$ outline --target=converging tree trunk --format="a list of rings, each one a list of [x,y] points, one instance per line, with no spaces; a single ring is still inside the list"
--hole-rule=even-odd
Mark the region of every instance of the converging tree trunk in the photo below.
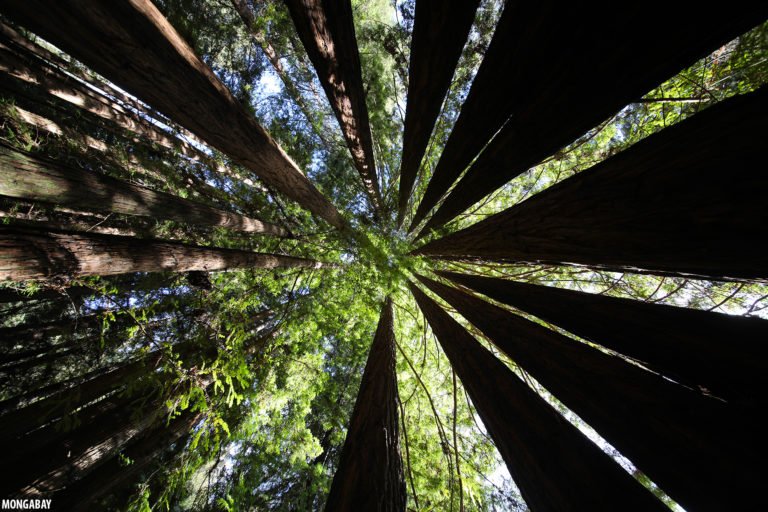
[[[331,2],[324,0],[285,0],[299,36],[316,70],[319,79],[333,108],[366,191],[376,214],[382,215],[382,203],[374,160],[373,147],[363,84],[360,61],[354,26],[351,1]]]
[[[343,219],[335,208],[310,182],[272,138],[241,105],[202,61],[149,0],[133,0],[126,2],[101,2],[97,0],[76,0],[52,4],[36,0],[13,1],[3,4],[4,13],[74,56],[124,89],[140,98],[262,178],[265,182],[339,229],[345,226]],[[110,52],[103,51],[102,41],[110,41]]]
[[[294,257],[238,250],[195,246],[179,243],[106,235],[41,231],[0,227],[0,281],[7,280],[20,281],[32,279],[68,278],[91,275],[114,275],[135,272],[178,271],[203,270],[208,271],[242,268],[267,268],[292,267],[321,268],[323,263]]]
[[[613,509],[614,510],[669,510],[607,455],[533,391],[496,357],[476,341],[464,328],[414,285],[410,284],[411,291],[472,401],[528,505],[533,511]]]
[[[325,511],[369,511],[388,512],[405,511],[406,501],[405,481],[399,447],[399,435],[395,347],[392,306],[391,299],[387,299],[383,307],[348,429],[344,446],[325,506]]]
[[[768,112],[768,86],[755,92],[729,99],[639,142],[624,152],[555,185],[521,203],[465,229],[428,243],[414,252],[448,259],[476,258],[489,260],[565,264],[575,263],[599,268],[684,273],[715,279],[767,280],[768,276],[764,252],[756,241],[768,238],[768,211],[762,191],[766,189],[768,178],[756,161],[762,160],[763,133]]]
[[[397,226],[402,223],[424,153],[462,51],[473,23],[479,0],[418,0],[416,4],[414,24],[412,36],[410,64],[408,72],[408,87],[401,162]]]
[[[278,226],[255,219],[224,211],[175,196],[128,183],[93,171],[88,171],[29,155],[0,144],[0,195],[34,201],[42,201],[69,207],[113,212],[131,215],[148,216],[161,220],[168,219],[187,223],[229,228],[246,232],[286,236],[288,231]]]
[[[654,371],[731,402],[756,407],[764,406],[768,387],[768,320],[738,316],[644,302],[487,277],[444,272],[436,272],[441,276],[552,323],[577,335],[636,360]]]
[[[554,396],[576,413],[683,507],[700,510],[719,510],[734,506],[735,496],[748,499],[761,489],[763,476],[754,470],[767,452],[760,427],[740,409],[702,395],[616,357],[607,354],[449,286],[418,275],[421,282],[451,305]]]

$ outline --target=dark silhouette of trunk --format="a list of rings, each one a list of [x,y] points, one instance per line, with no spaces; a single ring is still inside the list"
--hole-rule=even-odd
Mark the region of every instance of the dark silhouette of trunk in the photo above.
[[[421,232],[437,228],[514,177],[571,142],[668,78],[766,19],[768,9],[765,5],[741,1],[722,11],[694,10],[683,4],[660,4],[666,23],[678,28],[646,36],[648,28],[656,22],[657,9],[638,4],[612,10],[597,4],[586,5],[548,0],[541,2],[508,2],[452,132],[412,224],[412,230],[435,205],[476,156],[481,154]]]
[[[42,459],[36,461],[32,468],[16,472],[5,479],[2,485],[10,490],[3,495],[8,495],[28,498],[50,494],[83,478],[122,450],[130,443],[153,425],[165,419],[164,410],[161,403],[155,399],[139,410],[127,408],[118,408],[105,413],[92,423],[75,430],[54,446],[50,446]]]
[[[639,142],[627,150],[540,193],[521,203],[465,229],[429,243],[413,252],[420,254],[449,258],[475,258],[500,261],[537,262],[564,264],[575,263],[598,268],[686,273],[713,279],[767,279],[765,253],[755,241],[768,237],[768,212],[762,192],[768,183],[762,168],[754,163],[762,158],[763,131],[768,110],[768,86],[755,92],[729,99]]]
[[[114,212],[130,215],[147,216],[160,220],[167,219],[193,224],[199,224],[214,227],[225,227],[247,232],[286,236],[288,231],[278,226],[255,219],[224,211],[169,194],[156,191],[91,171],[79,169],[69,165],[64,165],[15,150],[0,143],[0,194],[9,197],[34,201],[41,201],[69,207]]]
[[[242,268],[268,268],[291,267],[321,268],[324,264],[302,258],[238,250],[195,246],[185,244],[107,235],[43,231],[0,227],[0,280],[22,281],[29,279],[48,279],[56,277],[70,278],[91,275],[113,275],[137,272],[178,271],[204,270],[209,271]]]
[[[472,401],[529,507],[533,510],[669,510],[662,503],[532,390],[503,363],[481,345],[459,324],[412,283],[411,291]]]
[[[149,0],[139,0],[127,3],[102,2],[95,0],[50,4],[40,1],[13,1],[3,4],[4,13],[77,58],[125,90],[135,95],[258,175],[268,184],[339,229],[346,225],[333,205],[315,188],[271,137],[242,106],[199,58]],[[102,42],[110,41],[110,52],[104,52]]]
[[[473,23],[479,0],[417,0],[412,36],[405,121],[404,126],[398,205],[398,226],[402,223],[423,156],[462,51]]]
[[[577,414],[682,506],[692,510],[720,510],[731,508],[739,497],[747,499],[761,488],[765,475],[753,469],[761,465],[766,452],[760,425],[747,413],[739,408],[705,396],[627,362],[560,334],[482,300],[419,275],[420,281],[445,300],[555,397]]]
[[[325,0],[285,0],[299,36],[315,69],[338,120],[357,169],[362,179],[365,190],[377,215],[382,215],[383,208],[375,166],[372,141],[361,71],[360,61],[350,1],[332,2]]]
[[[325,506],[325,511],[404,511],[406,504],[406,489],[399,447],[399,431],[398,418],[395,346],[392,306],[391,299],[386,299],[368,359],[338,465]]]
[[[768,387],[768,355],[765,342],[768,338],[768,320],[670,306],[517,282],[502,279],[443,272],[436,272],[441,276],[554,324],[592,342],[634,359],[656,372],[734,403],[756,407],[764,406]]]
[[[98,500],[110,495],[115,495],[136,481],[139,476],[154,464],[161,463],[165,452],[176,452],[182,445],[181,441],[202,418],[202,414],[185,411],[166,426],[164,423],[145,431],[143,435],[125,448],[124,455],[134,461],[129,466],[122,465],[117,457],[113,457],[81,480],[54,495],[54,504],[72,512],[94,510],[97,506]],[[171,447],[176,444],[176,451]]]
[[[82,376],[38,390],[27,395],[0,402],[0,411],[6,411],[0,418],[0,446],[15,443],[17,438],[36,428],[70,413],[90,402],[104,396],[126,384],[130,380],[153,368],[160,360],[161,356],[160,352],[155,352],[145,357],[124,363],[105,369],[99,369]],[[39,398],[26,406],[25,404],[32,398]]]

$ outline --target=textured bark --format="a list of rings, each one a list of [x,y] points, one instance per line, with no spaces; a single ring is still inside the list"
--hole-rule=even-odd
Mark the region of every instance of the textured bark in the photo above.
[[[324,264],[302,258],[246,251],[195,246],[185,244],[107,235],[65,233],[0,227],[0,280],[21,281],[31,279],[69,278],[91,275],[113,275],[137,272],[174,271],[178,272],[196,270],[212,271],[239,268],[271,268],[294,267],[319,268]]]
[[[682,506],[691,510],[720,510],[733,508],[736,501],[751,499],[760,492],[765,474],[754,469],[760,467],[767,452],[761,426],[747,413],[739,408],[702,395],[622,360],[564,336],[484,301],[426,278],[418,276],[426,286],[444,299],[553,395],[583,419]]]
[[[732,278],[765,280],[768,276],[764,252],[755,241],[768,238],[768,213],[763,192],[768,184],[766,174],[756,162],[761,160],[765,120],[768,115],[768,86],[754,93],[734,97],[639,142],[627,150],[540,193],[521,203],[465,229],[429,243],[415,253],[450,258],[473,257],[487,260],[537,262],[564,264],[575,263],[599,268],[684,273],[716,279]]]
[[[704,389],[709,393],[731,402],[757,407],[765,405],[768,388],[768,347],[764,344],[768,337],[768,320],[751,318],[657,304],[510,281],[502,279],[443,272],[437,272],[441,276],[554,324],[588,340],[639,361],[656,372],[691,386]]]
[[[325,511],[405,511],[406,501],[406,490],[399,444],[395,343],[391,299],[384,304],[364,373],[337,469],[325,506]]]
[[[412,224],[413,230],[482,149],[481,155],[421,232],[440,226],[509,180],[558,150],[693,62],[766,19],[768,7],[759,3],[740,1],[723,10],[692,9],[682,3],[624,4],[620,10],[597,3],[586,5],[548,0],[536,2],[508,2],[489,47]],[[656,24],[658,12],[663,12],[665,22],[676,29],[649,33],[647,28]]]
[[[0,195],[21,199],[46,202],[69,207],[113,212],[130,215],[147,216],[162,220],[168,219],[186,223],[229,228],[246,232],[284,236],[288,234],[283,228],[260,220],[231,213],[165,193],[156,191],[91,171],[87,171],[30,155],[0,144]]]
[[[34,56],[0,42],[0,72],[42,93],[47,94],[139,136],[162,147],[179,151],[186,156],[199,160],[202,153],[184,142],[166,133],[157,126],[142,118],[134,112],[123,107],[112,99],[90,88],[80,81],[66,74],[58,68],[47,66]]]
[[[398,212],[398,226],[402,222],[424,153],[463,48],[473,23],[479,0],[417,0],[412,37],[406,109],[400,177]]]
[[[376,173],[371,134],[361,72],[361,68],[350,0],[332,2],[328,0],[285,0],[300,38],[312,62],[338,120],[357,169],[362,179],[365,190],[377,214],[382,215],[382,202]]]
[[[533,510],[669,510],[664,505],[532,390],[503,363],[473,338],[465,329],[415,286],[410,284],[411,290],[456,373],[461,380],[487,430],[503,458],[527,505]]]
[[[346,225],[335,207],[315,188],[271,137],[242,106],[199,58],[149,0],[132,0],[124,2],[101,2],[97,0],[71,0],[50,4],[41,0],[13,0],[3,4],[4,13],[26,27],[60,47],[124,89],[143,100],[259,176],[268,184],[339,229]],[[110,52],[103,51],[103,41],[110,41]]]

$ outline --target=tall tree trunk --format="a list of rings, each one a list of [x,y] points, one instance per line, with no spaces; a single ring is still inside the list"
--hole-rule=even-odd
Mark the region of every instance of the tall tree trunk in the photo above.
[[[125,455],[133,461],[129,466],[122,465],[117,457],[113,457],[95,471],[54,495],[54,503],[73,512],[95,510],[99,500],[134,483],[138,477],[155,463],[161,462],[162,454],[189,433],[202,418],[202,414],[185,411],[166,426],[162,424],[148,431],[124,450]]]
[[[414,253],[449,258],[476,258],[500,261],[540,262],[562,264],[575,263],[599,268],[686,273],[716,279],[730,278],[764,280],[768,277],[764,252],[755,241],[768,238],[768,212],[762,192],[768,184],[766,174],[756,162],[762,159],[763,134],[768,110],[768,86],[756,92],[731,98],[638,143],[627,150],[540,193],[521,203],[465,229],[429,243]],[[728,172],[727,189],[723,186],[724,172]]]
[[[337,469],[325,506],[325,511],[404,511],[406,504],[406,489],[399,447],[399,436],[395,347],[391,298],[384,304],[364,373]]]
[[[361,68],[350,0],[331,2],[324,0],[285,0],[300,38],[313,64],[337,118],[362,181],[375,213],[382,216],[383,208],[375,166],[371,133],[362,79]]]
[[[0,281],[5,280],[21,281],[31,279],[69,278],[92,275],[113,275],[137,272],[175,271],[179,272],[195,270],[213,271],[240,268],[267,268],[290,267],[320,268],[324,264],[302,258],[237,250],[195,246],[185,244],[107,235],[42,231],[0,227]]]
[[[288,234],[284,228],[255,219],[224,211],[168,194],[135,185],[91,171],[87,171],[20,152],[0,143],[0,194],[8,197],[36,201],[42,201],[74,208],[82,208],[172,220],[215,227],[225,227],[247,232],[284,236]]]
[[[693,510],[720,510],[732,508],[738,498],[751,499],[762,487],[765,473],[755,471],[767,453],[760,425],[739,408],[702,395],[611,355],[569,338],[484,301],[422,276],[417,276],[426,286],[445,300],[553,395],[578,415],[632,462],[663,490],[684,507]]]
[[[97,0],[72,0],[51,5],[41,0],[13,0],[2,5],[6,14],[77,58],[125,90],[135,95],[258,175],[268,184],[339,229],[344,228],[345,222],[333,205],[316,189],[270,136],[238,102],[208,67],[200,59],[149,0],[104,3]],[[101,42],[110,41],[112,51],[104,52]]]
[[[153,400],[142,410],[120,408],[107,412],[90,424],[74,430],[63,440],[48,449],[44,458],[25,471],[19,471],[8,477],[2,484],[9,490],[4,495],[32,498],[42,495],[47,496],[81,479],[121,451],[133,440],[155,424],[164,420],[165,413],[159,400]]]
[[[411,291],[475,406],[482,421],[495,443],[528,506],[533,510],[669,510],[607,455],[533,391],[504,364],[474,339],[465,329],[412,283]]]
[[[757,407],[766,405],[768,387],[768,349],[765,345],[768,335],[768,320],[670,306],[517,282],[502,279],[445,272],[436,272],[441,276],[554,324],[592,342],[633,358],[652,370],[731,402]]]
[[[108,394],[124,385],[131,379],[153,367],[160,361],[161,353],[155,352],[143,358],[115,366],[106,370],[100,369],[67,382],[50,386],[51,390],[41,390],[34,393],[42,396],[31,404],[18,407],[27,397],[18,397],[0,403],[0,410],[7,411],[0,416],[0,446],[15,443],[17,438],[36,428],[66,415],[86,404]],[[51,391],[45,395],[42,391]]]
[[[622,9],[606,9],[604,5],[568,3],[546,0],[537,2],[507,2],[490,44],[412,224],[412,229],[430,211],[465,169],[470,168],[427,224],[422,233],[440,226],[511,179],[560,149],[673,75],[766,19],[768,7],[753,2],[738,1],[722,10],[691,10],[688,5],[657,2],[654,7],[639,4],[627,5]],[[678,28],[643,37],[662,9],[665,22]]]
[[[398,206],[398,226],[402,223],[423,156],[438,115],[474,20],[479,0],[417,0],[412,36],[405,121],[404,126]]]

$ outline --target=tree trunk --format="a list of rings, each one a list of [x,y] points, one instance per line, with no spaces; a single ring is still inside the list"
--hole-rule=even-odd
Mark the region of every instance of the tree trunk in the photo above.
[[[533,510],[668,510],[664,505],[532,390],[503,363],[481,345],[459,324],[415,286],[410,284],[411,291],[475,406],[482,421],[495,443],[528,506]]]
[[[768,384],[768,355],[765,342],[768,337],[768,320],[744,317],[664,305],[510,281],[502,279],[443,272],[436,272],[441,276],[554,324],[592,342],[634,359],[656,372],[731,402],[756,407],[765,406]]]
[[[565,3],[549,0],[541,2],[508,2],[456,123],[438,163],[412,226],[417,225],[466,168],[470,168],[427,224],[422,233],[440,226],[513,178],[563,147],[670,77],[744,32],[763,22],[768,15],[767,6],[741,0],[722,10],[691,9],[688,5],[658,2],[654,7],[639,4],[627,5],[620,9],[606,9],[604,5]],[[665,23],[677,28],[644,37],[660,11],[664,12]]]
[[[395,347],[392,306],[391,299],[386,299],[368,359],[336,472],[325,506],[325,511],[404,511],[406,504],[406,489],[399,447],[399,438]]]
[[[5,414],[0,415],[0,446],[14,443],[17,438],[46,423],[64,416],[90,402],[108,394],[157,364],[161,356],[160,352],[155,352],[143,358],[115,366],[105,371],[101,369],[76,378],[70,382],[51,385],[52,391],[31,404],[13,409],[14,405],[22,404],[27,397],[19,397],[0,403],[0,410],[6,410]],[[33,393],[40,396],[43,390]]]
[[[337,118],[362,181],[375,213],[381,216],[383,207],[376,173],[370,127],[362,79],[361,68],[350,1],[332,2],[325,0],[285,0],[300,38],[313,64]]]
[[[267,268],[290,267],[320,268],[324,264],[302,258],[237,250],[195,246],[185,244],[107,235],[54,232],[0,227],[0,280],[22,281],[32,279],[71,278],[92,275],[113,275],[137,272],[175,271],[179,272],[195,270],[213,271],[240,268]]]
[[[627,150],[542,192],[519,204],[469,227],[419,248],[414,253],[449,258],[468,257],[499,261],[518,261],[563,264],[575,263],[599,268],[687,273],[712,279],[765,280],[768,276],[764,252],[755,241],[768,238],[768,212],[762,192],[768,184],[765,171],[753,162],[762,160],[763,133],[768,110],[768,86],[756,92],[731,98],[638,143]],[[723,186],[724,172],[728,172],[727,187]]]
[[[4,13],[79,59],[125,90],[132,93],[261,177],[268,184],[339,229],[345,227],[345,222],[333,205],[315,188],[264,129],[245,110],[205,64],[199,58],[149,0],[132,0],[128,2],[101,2],[97,0],[73,0],[52,4],[39,0],[14,0],[3,4]],[[104,52],[102,42],[110,41],[112,51]]]
[[[761,426],[739,408],[702,395],[620,359],[576,341],[456,289],[419,276],[420,280],[478,328],[517,364],[614,446],[663,490],[684,507],[691,510],[722,510],[734,507],[734,500],[749,499],[762,489],[765,474],[754,469],[761,466],[766,451]]]
[[[72,512],[96,510],[99,500],[134,483],[136,479],[154,463],[160,462],[164,451],[168,450],[174,443],[179,444],[179,440],[189,433],[202,417],[202,414],[186,411],[167,425],[160,425],[148,431],[140,438],[126,448],[124,454],[134,462],[126,467],[115,457],[103,464],[98,471],[91,472],[86,477],[54,495],[54,504]]]
[[[161,220],[168,219],[186,223],[228,228],[251,233],[263,233],[283,237],[288,234],[283,228],[255,219],[224,211],[168,194],[132,184],[91,171],[87,171],[20,152],[0,143],[0,194],[13,198],[57,204],[69,207],[108,211],[130,215],[146,216]]]
[[[398,226],[402,223],[423,156],[438,115],[474,20],[479,0],[417,0],[414,24],[412,35],[405,122],[404,127],[399,192],[398,215]]]

